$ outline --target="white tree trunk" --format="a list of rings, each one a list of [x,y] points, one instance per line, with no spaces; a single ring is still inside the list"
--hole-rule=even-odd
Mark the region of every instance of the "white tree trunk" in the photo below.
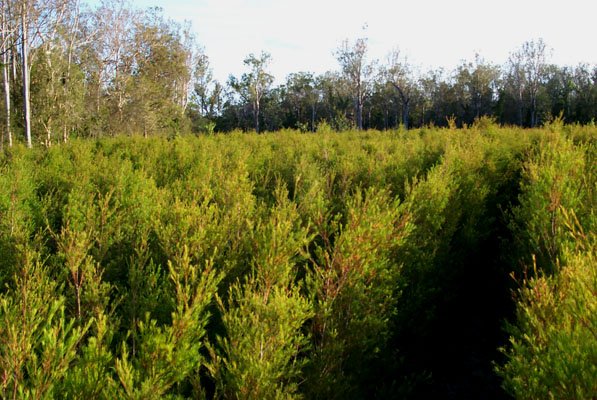
[[[32,148],[31,127],[30,96],[29,79],[29,74],[30,74],[28,62],[29,55],[28,42],[27,5],[25,1],[22,6],[21,19],[21,32],[22,68],[23,90],[23,100],[24,122],[25,132],[27,147]]]
[[[1,49],[2,53],[2,66],[3,84],[5,99],[5,116],[6,120],[5,131],[9,147],[12,147],[13,143],[12,139],[11,122],[10,80],[8,66],[9,61],[8,50],[8,36],[7,11],[5,7],[5,1],[2,2],[1,17],[1,37],[0,39],[2,43]]]

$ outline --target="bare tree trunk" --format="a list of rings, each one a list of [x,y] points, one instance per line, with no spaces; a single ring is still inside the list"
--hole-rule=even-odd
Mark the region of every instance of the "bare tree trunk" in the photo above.
[[[16,81],[16,77],[18,76],[17,59],[17,51],[12,50],[10,54],[10,58],[12,69],[12,78],[13,82]],[[7,3],[7,15],[10,16],[12,15],[11,8],[11,3],[9,0]],[[13,27],[13,30],[16,32],[17,29]],[[16,27],[17,22],[15,20],[14,23]],[[14,48],[12,49],[16,48],[16,43]]]
[[[5,100],[5,114],[6,122],[5,131],[8,142],[8,146],[12,147],[13,143],[12,139],[11,122],[10,80],[8,66],[9,61],[7,41],[8,43],[8,36],[7,11],[5,8],[5,2],[2,0],[1,21],[1,28],[2,34],[0,39],[2,43],[2,66],[3,84]]]
[[[362,90],[360,82],[359,82],[357,86],[357,93],[355,105],[356,111],[356,117],[357,129],[362,131],[363,127],[363,119],[362,115],[363,111],[363,97]]]
[[[405,129],[408,130],[409,128],[409,122],[410,104],[410,99],[406,101],[403,101],[402,109],[403,119],[403,124]]]
[[[46,133],[45,146],[49,148],[50,146],[51,148],[51,136],[52,138],[51,131],[51,118],[49,118],[48,121],[44,122],[43,123]]]
[[[69,98],[70,83],[72,66],[73,62],[73,56],[76,38],[76,32],[78,31],[79,23],[80,12],[79,7],[79,1],[77,0],[75,3],[75,14],[73,24],[70,33],[68,47],[67,64],[66,79],[64,80],[63,91],[65,95],[64,100]],[[66,143],[69,139],[68,135],[68,131],[67,118],[64,118],[63,125],[63,142]]]
[[[531,128],[533,128],[535,127],[537,123],[536,112],[536,97],[533,93],[531,100]]]
[[[363,128],[363,116],[362,118],[363,111],[363,104],[361,100],[359,99],[357,102],[357,126],[358,130],[362,130]]]
[[[518,110],[519,126],[523,126],[523,96],[522,89],[519,89],[518,104]]]
[[[392,83],[392,84],[398,92],[400,96],[402,104],[402,122],[404,126],[404,127],[407,131],[409,128],[409,123],[410,101],[410,96],[407,96],[406,94],[399,85],[393,82]]]
[[[259,100],[257,100],[254,104],[254,121],[256,132],[259,133],[260,131],[259,117],[260,111],[260,107]]]
[[[477,96],[475,96],[474,99],[473,103],[474,107],[475,119],[479,119],[481,115],[481,99]]]
[[[22,6],[21,19],[21,28],[22,34],[21,38],[22,62],[23,95],[24,124],[27,145],[28,149],[32,147],[31,128],[30,96],[29,79],[29,69],[28,60],[29,56],[28,41],[27,9],[27,4],[25,1]]]
[[[5,100],[5,112],[6,124],[5,129],[9,147],[12,147],[13,143],[12,135],[11,122],[11,110],[10,89],[10,85],[8,69],[7,65],[8,59],[6,54],[6,50],[4,50],[3,59],[3,81]]]

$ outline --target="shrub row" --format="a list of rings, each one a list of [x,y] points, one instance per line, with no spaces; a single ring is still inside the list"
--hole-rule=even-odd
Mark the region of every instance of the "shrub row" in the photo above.
[[[161,138],[122,138],[82,141],[48,149],[26,150],[17,146],[0,157],[0,389],[2,398],[400,398],[430,395],[448,397],[476,396],[491,391],[504,398],[500,385],[517,398],[590,396],[595,394],[595,272],[594,268],[595,128],[553,126],[530,131],[489,126],[462,130],[432,129],[404,132],[349,132],[312,135],[286,131],[262,135],[234,133],[226,136]],[[500,326],[509,317],[510,346]],[[514,307],[510,289],[519,290]]]

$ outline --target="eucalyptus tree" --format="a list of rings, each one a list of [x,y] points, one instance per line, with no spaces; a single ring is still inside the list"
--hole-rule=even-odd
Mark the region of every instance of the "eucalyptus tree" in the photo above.
[[[239,95],[243,100],[251,105],[254,125],[256,132],[260,132],[260,117],[262,101],[263,97],[269,90],[275,78],[267,70],[271,60],[271,55],[263,51],[259,57],[252,53],[244,59],[243,63],[249,70],[241,76],[240,80],[232,76],[230,77],[229,84]]]
[[[515,52],[510,54],[507,65],[506,82],[506,86],[509,94],[515,99],[517,107],[517,111],[518,125],[522,126],[523,124],[524,97],[526,89],[526,79],[524,71],[524,62],[522,52]]]
[[[45,131],[46,135],[44,140],[47,145],[51,144],[54,128],[66,123],[66,119],[74,114],[70,102],[73,98],[71,89],[74,78],[73,67],[76,61],[75,53],[81,40],[79,25],[80,17],[80,0],[16,0],[3,2],[3,8],[6,28],[13,37],[10,43],[19,43],[19,51],[13,58],[13,74],[16,78],[16,60],[20,65],[20,81],[22,92],[22,110],[23,128],[28,148],[33,145],[32,130],[35,124],[36,132]],[[8,60],[6,52],[4,52],[4,65]],[[35,104],[35,115],[31,114]],[[5,82],[5,92],[7,87]]]
[[[4,131],[0,143],[4,144],[4,135],[8,142],[9,148],[13,143],[13,139],[11,125],[11,84],[9,64],[11,59],[10,55],[13,51],[15,39],[15,25],[11,13],[10,0],[0,0],[0,42],[1,62],[4,97],[4,116],[5,120]]]
[[[90,121],[90,130],[95,134],[99,135],[105,132],[113,133],[120,129],[125,121],[125,106],[128,100],[127,89],[131,85],[135,56],[137,49],[135,45],[135,28],[141,21],[142,13],[132,9],[128,6],[125,0],[102,0],[100,4],[92,13],[87,30],[94,33],[94,39],[88,46],[86,53],[86,69],[88,93],[87,107],[90,115],[95,116],[94,120]]]
[[[27,147],[32,148],[31,127],[31,121],[30,88],[29,83],[30,79],[29,58],[29,41],[30,17],[30,2],[26,0],[22,0],[20,7],[20,26],[21,62],[22,83],[24,126]]]
[[[135,51],[133,57],[131,77],[126,88],[125,114],[127,117],[128,129],[132,134],[137,129],[141,128],[144,136],[157,130],[179,131],[184,117],[184,109],[189,95],[188,90],[191,79],[191,71],[188,65],[188,61],[192,56],[192,48],[185,47],[183,39],[184,32],[179,25],[164,19],[160,9],[150,9],[135,27],[134,35]]]
[[[369,114],[369,118],[368,125],[370,128],[387,130],[400,124],[401,112],[400,114],[401,104],[396,90],[392,85],[388,83],[384,74],[385,70],[382,66],[376,74],[372,78],[370,85],[370,94],[367,99]]]
[[[417,81],[414,75],[413,67],[408,61],[406,57],[402,57],[399,50],[395,48],[387,57],[387,64],[383,67],[382,72],[387,82],[398,92],[401,106],[401,118],[403,126],[407,129],[409,128],[411,104],[417,90]]]
[[[317,77],[316,82],[316,87],[320,96],[320,115],[326,119],[335,129],[340,130],[349,129],[351,124],[349,118],[353,109],[352,89],[349,83],[343,76],[336,72],[329,71]]]
[[[35,113],[32,123],[36,131],[45,133],[45,144],[50,146],[58,132],[65,143],[71,133],[80,123],[83,118],[84,108],[85,77],[81,64],[81,54],[87,43],[94,40],[93,34],[82,29],[87,15],[84,11],[79,0],[61,0],[53,2],[51,10],[45,10],[41,18],[46,17],[50,11],[53,16],[53,22],[45,26],[43,30],[38,30],[39,39],[32,55],[31,101]]]
[[[193,32],[190,21],[185,21],[181,26],[171,21],[168,23],[175,26],[178,31],[180,49],[185,54],[185,61],[186,73],[179,76],[175,84],[175,92],[176,102],[185,112],[188,105],[194,88],[194,71],[200,57],[204,55],[204,51],[199,45]]]
[[[530,126],[535,127],[538,121],[537,108],[537,102],[538,94],[545,81],[546,76],[548,51],[545,43],[541,38],[536,41],[532,40],[524,43],[510,55],[508,62],[508,69],[507,78],[510,89],[518,103],[518,112],[519,124],[523,125],[523,111],[527,103],[530,116]]]
[[[545,87],[545,91],[546,99],[549,103],[549,112],[553,117],[561,115],[565,120],[569,120],[574,102],[574,97],[575,91],[573,77],[573,67],[561,67],[552,64],[547,67]]]
[[[291,73],[287,78],[286,85],[286,94],[285,99],[289,108],[288,112],[292,114],[294,122],[293,127],[308,127],[312,132],[315,128],[316,114],[320,94],[316,84],[315,76],[312,73],[306,72]]]
[[[433,124],[441,126],[445,126],[448,118],[455,117],[458,113],[458,103],[453,83],[449,80],[445,70],[441,69],[431,70],[421,77],[419,81],[422,93],[420,108],[421,118],[421,124]]]
[[[573,119],[582,123],[588,123],[597,120],[597,65],[580,64],[574,68],[572,80],[573,80],[574,94]]]
[[[454,79],[455,91],[463,111],[463,119],[468,123],[481,116],[492,114],[497,95],[497,91],[499,86],[500,72],[499,68],[486,62],[479,54],[476,54],[474,61],[470,62],[463,61],[456,69]]]
[[[194,81],[193,96],[203,116],[207,116],[209,114],[210,102],[210,87],[213,81],[213,74],[210,65],[208,56],[206,54],[202,53],[197,56],[193,73]]]
[[[194,58],[194,62],[192,76],[193,89],[191,95],[193,105],[198,108],[201,117],[213,120],[222,112],[224,93],[224,88],[221,83],[214,79],[212,70],[210,65],[209,58],[202,49],[197,48]]]
[[[546,76],[548,51],[545,43],[541,38],[537,41],[525,42],[522,47],[522,51],[525,59],[525,69],[528,86],[530,102],[531,124],[532,127],[536,126],[538,121],[537,110],[537,99],[540,88],[544,84]]]
[[[85,78],[82,62],[81,54],[89,43],[95,39],[95,35],[94,31],[86,31],[83,29],[86,24],[86,19],[89,18],[89,14],[79,0],[71,0],[71,4],[68,10],[68,15],[61,30],[60,42],[63,65],[60,78],[62,103],[60,107],[60,115],[62,122],[62,142],[68,141],[70,131],[74,130],[82,119],[84,114]]]
[[[356,119],[356,125],[359,130],[363,129],[363,106],[369,77],[372,70],[371,66],[367,64],[367,38],[359,38],[352,44],[348,40],[344,40],[340,46],[334,53],[341,67],[343,74],[348,81],[352,91],[354,103]]]

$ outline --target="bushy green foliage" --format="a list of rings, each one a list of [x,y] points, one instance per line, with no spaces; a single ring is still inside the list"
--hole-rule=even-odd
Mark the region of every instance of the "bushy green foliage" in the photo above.
[[[17,145],[0,155],[0,386],[2,398],[399,398],[416,397],[478,397],[489,391],[499,393],[500,384],[491,361],[503,357],[497,369],[507,391],[519,398],[594,397],[595,355],[595,257],[595,127],[551,125],[538,131],[502,128],[482,119],[468,129],[427,129],[391,132],[335,132],[325,129],[313,135],[288,130],[260,135],[236,133],[225,135],[73,140],[64,145],[27,150]],[[505,318],[510,319],[509,340],[499,330]],[[514,302],[510,296],[512,272],[518,283]]]
[[[521,284],[517,296],[516,320],[507,328],[510,335],[509,346],[502,348],[508,362],[496,369],[504,379],[504,386],[514,396],[521,399],[544,398],[568,398],[573,399],[594,398],[597,394],[597,342],[595,334],[597,326],[597,282],[595,253],[596,249],[595,224],[596,180],[594,160],[595,146],[594,138],[586,138],[577,144],[559,134],[551,126],[552,134],[539,142],[525,168],[521,187],[520,204],[514,211],[514,231],[523,268],[516,271]]]
[[[564,255],[564,249],[574,244],[574,240],[568,235],[562,210],[574,210],[585,231],[593,231],[597,225],[594,208],[597,200],[595,189],[596,179],[594,161],[595,143],[576,145],[561,136],[553,134],[541,139],[530,158],[525,165],[523,179],[521,186],[522,193],[519,206],[514,209],[513,229],[516,233],[521,253],[526,255],[526,266],[531,264],[530,255],[536,257],[538,267],[548,272],[553,271]]]
[[[597,327],[597,275],[594,242],[587,251],[569,255],[567,265],[562,267],[554,276],[543,276],[531,279],[520,291],[517,312],[517,323],[509,328],[511,335],[509,347],[503,350],[508,358],[508,362],[498,370],[504,376],[506,389],[518,399],[583,399],[594,398],[597,393],[597,341],[595,335]]]
[[[126,342],[122,343],[121,357],[116,360],[115,370],[121,385],[118,389],[118,398],[150,399],[163,397],[172,386],[185,380],[191,373],[197,373],[203,362],[200,352],[202,347],[209,315],[207,310],[215,294],[221,276],[208,261],[205,266],[198,267],[191,263],[187,250],[183,249],[182,254],[176,262],[168,262],[169,274],[174,293],[170,295],[174,302],[174,310],[171,315],[171,323],[161,327],[155,319],[151,319],[148,312],[137,324],[137,340],[135,349],[129,349]]]
[[[312,305],[301,291],[301,284],[297,277],[299,257],[308,243],[307,230],[301,227],[296,205],[288,200],[287,191],[279,186],[274,193],[276,204],[263,220],[255,227],[252,240],[253,249],[252,268],[248,276],[233,283],[227,294],[227,299],[219,303],[226,335],[218,338],[211,368],[211,372],[217,380],[218,391],[226,398],[253,399],[276,399],[296,397],[298,380],[306,360],[300,358],[308,343],[307,337],[302,330],[306,320],[312,316]]]
[[[400,292],[396,285],[401,267],[393,258],[393,254],[398,251],[408,236],[410,227],[408,213],[384,191],[370,189],[365,192],[358,191],[347,204],[346,224],[337,227],[333,244],[324,236],[323,244],[316,252],[318,258],[311,276],[311,289],[314,300],[316,313],[312,325],[314,347],[311,357],[313,363],[307,386],[312,395],[328,398],[344,398],[348,396],[361,396],[364,388],[357,386],[366,376],[362,371],[386,349],[391,327],[390,322],[398,307],[397,300]]]
[[[77,356],[77,347],[84,336],[89,324],[77,326],[74,320],[65,315],[64,297],[59,295],[59,285],[48,276],[38,258],[33,251],[27,250],[12,283],[12,288],[0,296],[0,372],[3,377],[0,387],[3,398],[21,399],[38,398],[51,398],[57,395],[56,388],[68,373],[70,365]]]

